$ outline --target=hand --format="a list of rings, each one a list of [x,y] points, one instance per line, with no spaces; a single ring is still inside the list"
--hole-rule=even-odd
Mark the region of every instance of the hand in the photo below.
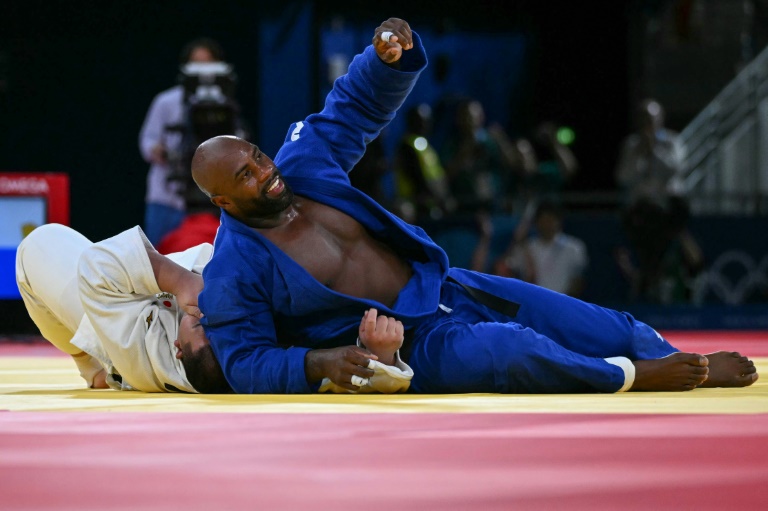
[[[404,325],[398,320],[385,316],[377,316],[377,310],[372,308],[365,312],[359,328],[359,337],[361,342],[373,353],[378,356],[379,360],[386,365],[394,365],[395,358],[394,355],[402,346],[404,338]]]
[[[154,163],[162,165],[167,165],[167,153],[166,149],[164,145],[159,143],[152,147],[150,154],[150,160]]]
[[[305,360],[305,372],[308,383],[314,383],[325,377],[329,378],[334,384],[351,391],[357,391],[359,387],[351,383],[352,375],[367,379],[374,375],[374,371],[367,368],[369,359],[377,360],[377,356],[357,346],[350,345],[331,349],[320,349],[308,351]]]
[[[89,388],[99,389],[103,389],[110,388],[106,381],[107,376],[106,372],[103,368],[94,378],[93,383]]]
[[[401,57],[403,50],[410,50],[413,46],[413,39],[410,27],[404,20],[397,18],[390,18],[385,21],[376,29],[372,42],[379,58],[384,62],[388,64],[392,64],[398,61]],[[392,32],[388,42],[383,40],[380,36],[385,32]]]
[[[198,306],[198,296],[203,288],[203,280],[201,275],[189,271],[176,290],[176,295],[177,305],[187,314],[195,317],[199,319],[204,316]]]

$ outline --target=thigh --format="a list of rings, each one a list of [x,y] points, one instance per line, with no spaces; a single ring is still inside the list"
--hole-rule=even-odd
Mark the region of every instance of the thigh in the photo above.
[[[531,329],[515,323],[486,322],[473,324],[451,321],[438,326],[427,334],[415,339],[409,362],[414,371],[411,391],[431,393],[457,393],[480,392],[515,393],[616,392],[624,383],[624,374],[622,370],[599,357],[586,356],[569,350]]]
[[[93,243],[79,233],[65,226],[57,224],[46,224],[35,229],[22,242],[17,250],[16,263],[16,279],[27,310],[43,336],[63,351],[73,354],[81,351],[68,343],[76,331],[84,313],[79,297],[77,281],[77,267],[80,254]]]
[[[513,300],[521,304],[518,314],[513,320],[543,335],[569,350],[585,355],[596,357],[624,356],[633,359],[661,358],[677,350],[666,342],[653,328],[637,320],[627,313],[604,307],[514,279],[506,279],[504,286]]]

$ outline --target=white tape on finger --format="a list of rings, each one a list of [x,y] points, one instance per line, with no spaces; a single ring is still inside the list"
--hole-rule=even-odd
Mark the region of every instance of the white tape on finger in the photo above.
[[[368,384],[369,380],[365,378],[360,377],[354,374],[351,378],[351,384],[356,386],[358,387],[362,387]]]
[[[390,43],[390,38],[394,35],[393,32],[389,31],[384,31],[386,32],[382,32],[380,36],[383,41],[388,43],[389,41]]]

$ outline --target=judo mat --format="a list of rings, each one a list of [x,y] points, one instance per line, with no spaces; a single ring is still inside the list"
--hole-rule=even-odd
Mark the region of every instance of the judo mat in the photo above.
[[[693,510],[768,509],[768,332],[666,332],[667,338],[681,350],[705,353],[720,350],[738,351],[754,360],[763,378],[744,389],[697,389],[691,392],[557,395],[225,395],[149,394],[86,389],[69,358],[43,343],[0,343],[0,510],[239,510],[243,509],[296,510],[417,510]]]

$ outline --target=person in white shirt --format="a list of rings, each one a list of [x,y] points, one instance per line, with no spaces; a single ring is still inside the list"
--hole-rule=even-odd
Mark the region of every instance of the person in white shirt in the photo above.
[[[679,138],[679,134],[665,127],[664,109],[655,99],[645,99],[638,106],[638,130],[624,139],[615,173],[617,183],[624,194],[625,208],[629,208],[641,201],[648,201],[666,210],[668,198],[681,195],[684,154]]]
[[[32,231],[18,247],[16,262],[16,280],[27,310],[43,336],[60,350],[71,355],[88,387],[157,392],[227,393],[231,391],[200,324],[196,298],[203,286],[201,273],[212,252],[212,245],[205,243],[182,252],[163,256],[157,252],[138,226],[95,244],[74,229],[58,224],[46,224]],[[360,325],[358,345],[347,347],[352,351],[364,352],[371,357],[369,378],[360,378],[354,392],[400,392],[408,389],[413,372],[398,356],[404,338],[402,324],[371,309],[365,313]],[[319,390],[326,392],[351,392],[329,384]]]
[[[522,219],[517,235],[518,242],[514,244],[504,262],[508,269],[523,280],[570,296],[579,297],[583,292],[585,285],[585,274],[588,264],[588,255],[585,243],[574,236],[564,233],[562,224],[563,214],[561,209],[555,202],[547,200],[540,202],[533,219],[536,229],[536,236],[527,237],[529,222],[527,218]]]
[[[173,170],[169,162],[172,157],[172,153],[180,151],[182,142],[182,133],[178,128],[185,122],[184,89],[183,85],[176,85],[157,94],[151,104],[141,128],[139,136],[139,146],[142,156],[150,165],[146,184],[144,229],[150,242],[157,245],[165,235],[180,225],[186,215],[185,183],[172,177]],[[190,42],[183,48],[180,58],[180,64],[217,62],[223,60],[223,51],[216,41],[206,38],[200,38]]]

